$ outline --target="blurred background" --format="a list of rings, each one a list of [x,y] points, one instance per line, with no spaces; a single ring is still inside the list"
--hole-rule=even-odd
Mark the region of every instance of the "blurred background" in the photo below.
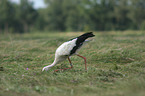
[[[66,32],[73,31],[99,31],[130,30],[145,30],[145,0],[0,0],[0,33],[18,33],[39,32],[50,32],[57,31],[61,32],[68,31]]]

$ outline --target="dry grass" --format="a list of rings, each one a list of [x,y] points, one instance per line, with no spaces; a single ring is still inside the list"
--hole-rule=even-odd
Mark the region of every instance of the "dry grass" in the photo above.
[[[82,32],[76,33],[70,32],[72,33],[40,33],[22,34],[18,34],[10,35],[12,34],[5,35],[1,34],[0,37],[0,83],[0,96],[12,96],[16,95],[25,96],[33,96],[31,95],[40,96],[40,95],[47,96],[67,95],[78,96],[145,96],[145,36],[145,32],[135,31],[125,31],[123,32],[96,32],[95,34],[96,36],[93,42],[91,42],[83,48],[79,53],[87,58],[88,71],[86,72],[84,69],[84,64],[83,60],[78,57],[74,56],[71,59],[74,65],[74,69],[58,72],[54,72],[53,70],[63,67],[69,67],[68,61],[63,62],[59,64],[53,68],[48,72],[42,72],[41,69],[45,66],[52,63],[54,58],[55,49],[62,43],[83,33]]]

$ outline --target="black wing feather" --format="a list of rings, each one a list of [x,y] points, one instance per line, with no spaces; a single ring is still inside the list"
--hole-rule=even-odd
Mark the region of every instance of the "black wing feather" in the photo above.
[[[77,38],[76,42],[76,46],[74,46],[70,53],[70,55],[74,54],[76,51],[78,49],[82,46],[85,40],[90,37],[94,37],[95,35],[94,36],[92,32],[87,32],[89,33],[86,33],[78,37]]]

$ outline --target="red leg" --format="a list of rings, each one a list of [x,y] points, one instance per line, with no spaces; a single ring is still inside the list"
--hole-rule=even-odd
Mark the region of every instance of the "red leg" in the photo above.
[[[69,57],[68,56],[68,60],[71,66],[72,67],[61,69],[56,70],[53,72],[56,72],[60,70],[64,70],[73,68],[73,66]]]
[[[78,56],[84,59],[85,63],[85,70],[87,70],[86,59],[87,58],[77,54],[77,56]]]
[[[69,68],[73,68],[72,62],[71,61],[69,57],[68,58],[69,62],[71,67]]]

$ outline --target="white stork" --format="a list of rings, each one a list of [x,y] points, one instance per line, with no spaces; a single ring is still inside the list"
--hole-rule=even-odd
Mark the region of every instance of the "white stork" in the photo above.
[[[44,70],[47,71],[53,67],[55,65],[67,59],[68,59],[69,63],[70,61],[70,65],[71,67],[62,69],[54,70],[57,71],[62,70],[69,69],[73,68],[73,66],[70,59],[70,56],[75,55],[76,55],[84,59],[85,61],[85,70],[87,70],[86,59],[86,58],[78,54],[77,51],[79,51],[79,49],[86,43],[84,42],[91,41],[86,39],[96,36],[91,32],[87,32],[89,33],[86,33],[80,36],[70,40],[70,41],[65,42],[57,48],[56,52],[55,53],[55,58],[54,62],[50,65],[46,66],[41,70],[44,71]]]

